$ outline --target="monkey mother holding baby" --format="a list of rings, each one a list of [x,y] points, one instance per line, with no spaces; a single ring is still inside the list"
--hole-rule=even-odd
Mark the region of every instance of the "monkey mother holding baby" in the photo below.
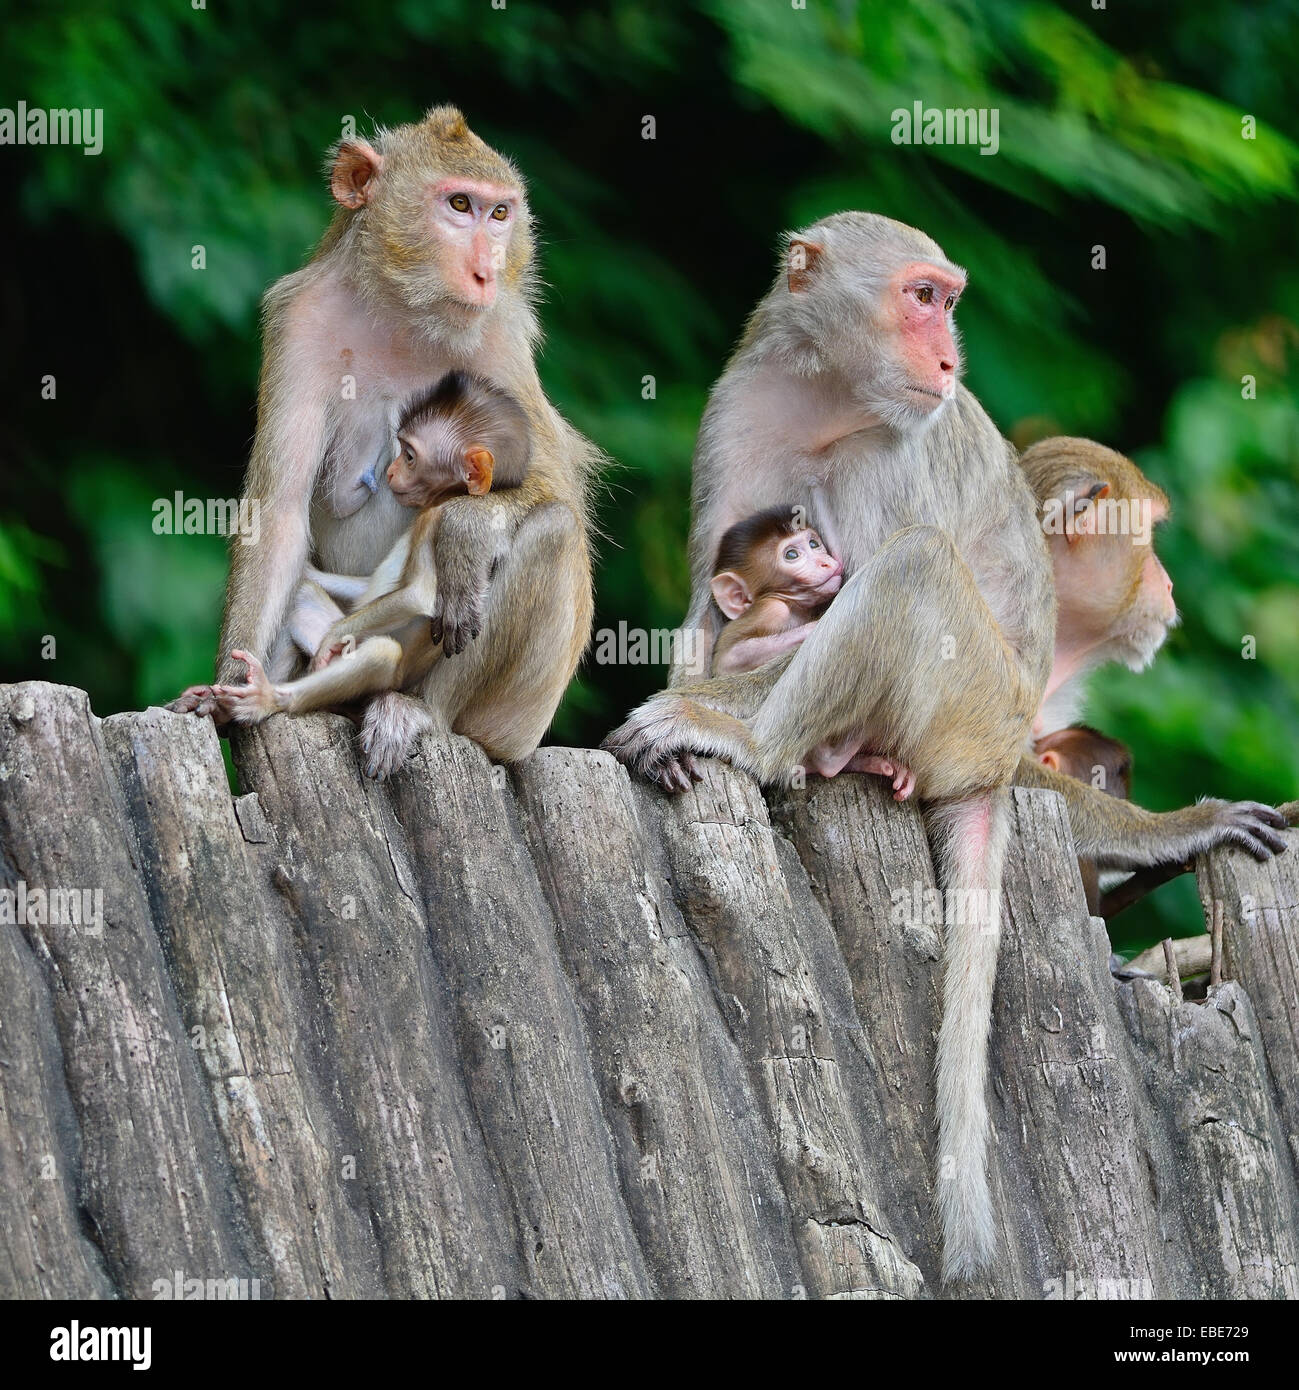
[[[1140,582],[1119,624],[1072,647],[1058,640],[1052,563],[1025,470],[973,395],[962,385],[953,314],[967,278],[925,234],[877,215],[843,212],[789,239],[788,259],[710,397],[694,457],[691,626],[700,631],[699,662],[633,713],[605,743],[625,764],[674,793],[689,788],[700,756],[718,756],[774,785],[800,771],[887,770],[898,792],[921,800],[943,886],[975,909],[945,922],[944,1016],[938,1048],[939,1185],[946,1278],[971,1277],[993,1258],[993,1214],[986,1174],[986,1057],[1011,782],[1052,787],[1066,797],[1077,850],[1107,868],[1170,862],[1228,842],[1263,857],[1282,849],[1277,812],[1254,803],[1211,802],[1156,815],[1037,763],[1030,741],[1090,662],[1154,652],[1172,616],[1156,575]],[[245,489],[263,513],[261,545],[233,549],[215,686],[191,687],[172,707],[225,720],[359,696],[367,772],[382,777],[400,767],[422,729],[467,734],[496,759],[514,762],[537,747],[588,640],[592,618],[588,488],[601,455],[551,408],[537,379],[531,220],[521,175],[470,132],[458,110],[440,106],[418,123],[338,145],[329,182],[339,209],[310,263],[268,291],[257,429]],[[462,435],[458,454],[441,458],[427,508],[382,486],[409,404],[452,371],[501,394],[527,419],[528,457],[498,490],[477,469],[482,442]],[[773,569],[762,617],[718,640],[727,617],[743,622],[736,584],[758,573],[741,546],[741,570],[717,564],[722,537],[755,512],[794,506],[813,519],[836,576],[789,547],[803,587],[791,591]],[[367,624],[366,681],[350,681],[338,647],[349,623]],[[347,614],[333,600],[349,594],[363,604]],[[309,653],[317,670],[295,686]]]
[[[307,266],[275,283],[266,295],[257,429],[244,489],[266,520],[257,547],[233,547],[214,686],[190,687],[170,707],[216,718],[256,717],[305,697],[283,684],[304,669],[303,646],[348,627],[319,576],[373,577],[350,592],[381,600],[384,576],[428,607],[429,652],[408,633],[396,655],[379,626],[354,658],[316,669],[307,695],[341,701],[360,698],[361,740],[368,774],[383,777],[400,768],[422,730],[464,733],[498,760],[516,761],[537,747],[589,641],[593,604],[588,536],[590,482],[602,456],[549,405],[537,375],[533,354],[539,339],[531,214],[520,172],[470,131],[460,111],[446,106],[431,109],[422,121],[338,144],[329,169],[335,216]],[[385,484],[405,408],[454,370],[501,392],[524,416],[530,452],[516,486],[455,490],[413,538],[408,559],[420,563],[418,574],[393,561],[393,551],[415,524],[414,515]]]

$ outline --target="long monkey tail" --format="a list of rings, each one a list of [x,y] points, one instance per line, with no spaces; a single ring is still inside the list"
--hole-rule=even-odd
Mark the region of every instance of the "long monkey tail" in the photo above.
[[[986,1166],[988,1115],[986,1101],[987,1055],[999,939],[1002,876],[1009,821],[1009,790],[1002,788],[953,802],[933,803],[925,808],[945,899],[945,967],[943,1013],[937,1052],[937,1103],[939,1139],[936,1203],[943,1228],[943,1281],[969,1279],[991,1263],[995,1249],[994,1220]]]

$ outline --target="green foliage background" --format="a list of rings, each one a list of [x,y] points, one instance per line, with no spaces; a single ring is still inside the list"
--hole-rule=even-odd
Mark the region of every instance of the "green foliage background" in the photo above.
[[[961,315],[971,386],[1018,444],[1056,431],[1089,434],[1133,454],[1175,499],[1160,543],[1186,620],[1149,673],[1106,672],[1095,681],[1094,721],[1134,745],[1137,799],[1163,809],[1207,793],[1281,800],[1299,795],[1299,376],[1293,80],[1299,20],[1294,0],[1200,0],[1190,8],[1130,0],[1096,11],[1084,0],[891,0],[890,4],[727,0],[668,6],[623,0],[579,6],[523,0],[399,0],[386,6],[276,0],[136,0],[129,6],[53,2],[6,13],[0,104],[104,109],[104,150],[0,148],[10,200],[0,321],[10,358],[0,497],[0,679],[43,678],[87,687],[99,714],[161,701],[210,672],[226,561],[220,539],[153,535],[151,502],[161,496],[236,496],[254,424],[258,297],[269,282],[300,264],[329,217],[319,161],[344,121],[401,123],[448,99],[526,171],[543,232],[545,383],[560,407],[619,461],[603,498],[598,623],[671,627],[685,612],[689,462],[699,411],[747,312],[768,282],[779,231],[846,207],[876,210],[924,227],[972,274]],[[560,711],[555,739],[593,743],[662,677],[656,669],[589,666]],[[890,112],[918,100],[935,107],[998,107],[1001,151],[892,145]],[[1199,928],[1186,880],[1121,922],[1126,945]],[[1257,378],[1257,400],[1242,399],[1242,375]],[[56,400],[40,399],[44,375],[57,378]],[[1107,269],[1092,270],[1092,246],[1106,247]],[[191,268],[192,246],[206,247],[207,269]]]

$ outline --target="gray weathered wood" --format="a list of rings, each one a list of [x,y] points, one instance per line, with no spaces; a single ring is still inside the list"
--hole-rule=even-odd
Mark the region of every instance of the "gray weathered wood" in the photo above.
[[[1207,855],[1197,863],[1197,884],[1207,923],[1212,926],[1216,914],[1222,922],[1224,979],[1240,981],[1250,995],[1289,1148],[1299,1162],[1299,830],[1286,830],[1287,852],[1261,864],[1237,850],[1220,850]]]
[[[216,1113],[243,1192],[274,1270],[275,1292],[279,1297],[374,1296],[382,1292],[378,1251],[363,1202],[353,1199],[339,1172],[345,1147],[315,1068],[296,941],[272,889],[270,865],[244,840],[257,796],[244,796],[242,813],[236,818],[216,732],[209,723],[155,709],[106,719],[103,731],[137,831],[152,915],[163,942],[192,1045],[206,1072]]]
[[[81,1136],[78,1202],[118,1289],[133,1297],[150,1297],[153,1283],[181,1269],[188,1278],[270,1278],[262,1257],[248,1242],[242,1206],[211,1112],[209,1099],[170,987],[119,790],[107,766],[100,729],[83,692],[31,682],[0,688],[0,838],[4,848],[6,887],[102,891],[103,928],[47,923],[20,928],[45,978],[57,1025],[64,1069]]]
[[[941,907],[916,807],[892,803],[879,779],[849,775],[770,797],[721,764],[676,801],[637,784],[603,752],[546,748],[507,773],[465,740],[425,738],[411,764],[387,786],[361,777],[352,724],[335,716],[272,720],[233,739],[241,792],[232,795],[212,726],[156,710],[95,720],[82,692],[33,682],[0,692],[0,1296],[146,1296],[159,1279],[259,1280],[262,1297],[802,1298],[1299,1297],[1298,854],[1263,865],[1221,852],[1197,866],[1207,913],[1223,922],[1227,981],[1204,1002],[1175,1004],[1157,980],[1113,981],[1103,922],[1087,916],[1062,802],[1050,792],[1015,792],[990,1059],[990,1173],[1001,1236],[995,1267],[974,1285],[943,1287],[933,1211],[933,1065],[942,989]],[[101,890],[105,923],[8,922],[23,887]]]

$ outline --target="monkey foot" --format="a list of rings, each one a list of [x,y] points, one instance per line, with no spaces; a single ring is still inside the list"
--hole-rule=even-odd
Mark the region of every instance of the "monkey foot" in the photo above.
[[[365,709],[359,745],[365,756],[365,776],[384,781],[404,765],[420,733],[436,726],[429,709],[416,699],[397,692],[386,692],[375,697]]]
[[[223,707],[217,694],[217,687],[209,685],[195,685],[187,688],[175,699],[164,707],[171,712],[195,715],[201,717],[212,717],[218,727],[229,722],[229,716]]]
[[[356,649],[356,638],[351,634],[345,634],[339,638],[323,642],[312,658],[308,668],[310,672],[322,670],[338,657],[346,653],[351,654]]]
[[[236,649],[230,654],[234,660],[244,663],[247,668],[247,681],[243,686],[219,685],[212,689],[228,719],[241,724],[251,724],[260,722],[279,709],[279,704],[275,687],[266,674],[261,662],[254,655]]]
[[[609,752],[632,771],[658,786],[672,796],[688,790],[703,777],[696,754],[689,749],[674,746],[670,736],[671,718],[652,719],[646,722],[633,718],[609,735],[599,746]]]
[[[915,775],[911,770],[895,760],[867,754],[859,754],[847,763],[846,770],[882,775],[891,779],[894,799],[898,801],[906,800],[912,795],[915,785]]]

